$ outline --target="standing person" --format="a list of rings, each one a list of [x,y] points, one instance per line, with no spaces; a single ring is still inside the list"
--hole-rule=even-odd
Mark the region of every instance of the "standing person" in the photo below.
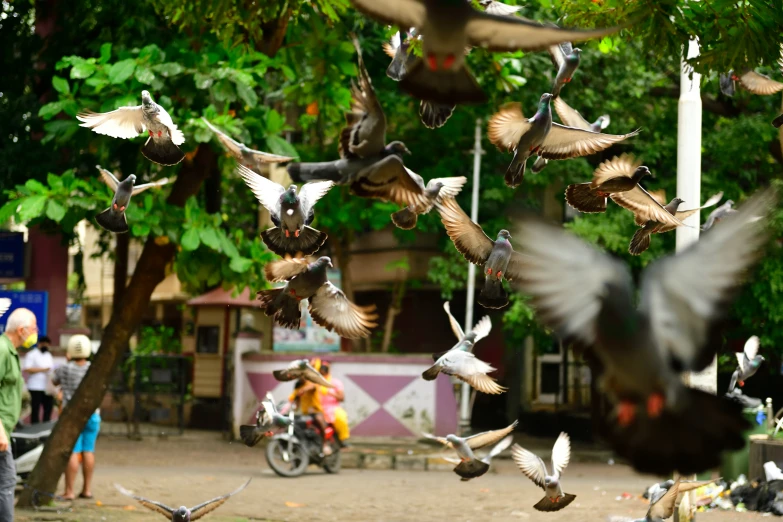
[[[8,317],[4,334],[0,336],[0,522],[12,522],[14,518],[14,495],[16,483],[16,469],[10,445],[10,436],[18,421],[21,411],[21,400],[24,383],[17,348],[31,348],[37,341],[38,330],[36,316],[28,309],[20,308],[13,311]]]
[[[99,410],[96,410],[87,421],[84,429],[75,443],[65,474],[65,490],[62,497],[69,500],[74,499],[74,486],[81,462],[83,474],[83,488],[78,497],[84,499],[92,499],[91,486],[95,463],[95,444],[100,428],[101,419]],[[63,397],[63,404],[67,404],[73,397],[90,365],[88,360],[92,353],[91,341],[87,336],[79,334],[71,337],[68,343],[67,350],[68,363],[55,369],[53,379],[54,384],[61,386]]]
[[[331,366],[331,362],[326,360],[321,360],[320,372],[328,382],[334,386],[334,388],[328,388],[324,386],[319,387],[320,401],[323,408],[323,412],[326,422],[333,425],[337,436],[338,442],[344,447],[348,446],[346,441],[350,436],[350,430],[347,419],[347,413],[339,404],[344,401],[344,385],[340,380],[332,376],[330,372]]]
[[[47,394],[47,386],[49,382],[49,373],[53,367],[53,360],[49,349],[51,341],[48,337],[42,336],[38,341],[37,345],[25,355],[24,366],[24,371],[29,374],[27,381],[27,388],[30,393],[32,409],[31,418],[31,424],[41,423],[40,410],[43,409],[43,422],[50,422],[53,405],[53,397]]]

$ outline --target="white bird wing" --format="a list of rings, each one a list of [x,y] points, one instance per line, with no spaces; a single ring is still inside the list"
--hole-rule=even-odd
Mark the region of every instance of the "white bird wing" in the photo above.
[[[278,184],[242,165],[237,165],[237,171],[262,205],[273,214],[279,213],[280,197],[286,190],[282,185]]]
[[[299,195],[302,207],[308,211],[324,196],[328,193],[330,189],[334,186],[334,182],[330,181],[318,181],[316,182],[309,182],[303,185],[299,191]]]
[[[449,318],[450,325],[454,334],[457,338],[460,342],[464,337],[465,335],[460,324],[452,314],[450,311],[450,301],[445,301],[443,307]]]
[[[147,184],[135,185],[133,188],[132,195],[136,195],[148,189],[155,187],[160,187],[174,181],[175,178],[163,178],[161,179]]]
[[[428,439],[436,441],[440,443],[449,448],[453,449],[453,445],[444,437],[436,436],[432,434],[422,432],[422,436]]]
[[[491,330],[492,326],[491,320],[489,316],[483,316],[479,321],[474,327],[472,331],[476,334],[474,344],[480,340],[488,336]]]
[[[746,356],[744,352],[736,352],[735,355],[737,359],[738,366],[742,371],[746,371],[747,361]]]
[[[656,499],[651,499],[651,504],[647,515],[649,520],[663,520],[672,516],[674,511],[675,502],[679,493],[679,479],[662,495]]]
[[[480,449],[480,448],[498,443],[502,439],[509,435],[514,430],[518,423],[518,421],[514,421],[515,422],[503,429],[489,431],[477,434],[464,439],[467,445],[473,450]]]
[[[456,177],[434,178],[427,183],[426,188],[428,189],[432,187],[437,183],[442,183],[442,186],[438,194],[438,199],[452,198],[456,197],[461,191],[463,187],[467,182],[467,178],[463,176]]]
[[[0,317],[2,317],[7,311],[10,307],[12,303],[11,299],[7,298],[0,298]]]
[[[639,311],[649,318],[652,336],[664,360],[677,359],[683,371],[698,371],[711,362],[716,348],[709,343],[712,322],[721,315],[726,301],[741,283],[743,275],[761,255],[761,248],[766,240],[765,220],[759,221],[757,217],[767,215],[777,199],[772,188],[753,197],[736,213],[724,219],[718,227],[680,254],[653,262],[642,275]]]
[[[639,129],[627,134],[619,135],[595,132],[588,130],[564,126],[553,122],[551,129],[544,140],[539,155],[547,159],[554,160],[581,157],[605,150],[614,144],[622,141],[639,133]]]
[[[513,435],[509,435],[503,439],[498,443],[494,446],[487,456],[488,460],[495,457],[504,451],[509,447],[510,447],[513,442]]]
[[[513,6],[506,4],[502,2],[493,0],[488,3],[485,8],[485,13],[491,14],[509,16],[513,15],[524,7],[520,6]]]
[[[370,335],[370,329],[378,325],[373,321],[378,318],[374,311],[376,306],[361,307],[350,301],[342,291],[329,282],[320,286],[313,297],[309,299],[309,309],[314,322],[329,330],[333,330],[343,337],[350,338],[362,338]]]
[[[172,142],[176,145],[182,145],[185,141],[185,137],[183,132],[174,124],[172,119],[168,112],[162,107],[156,104],[159,110],[157,117],[160,122],[168,128]]]
[[[514,444],[511,450],[512,454],[512,458],[522,473],[539,487],[544,488],[545,486],[546,469],[544,461],[538,456],[516,444]]]
[[[553,447],[552,456],[552,460],[553,472],[558,475],[560,475],[570,462],[570,455],[571,451],[570,444],[570,438],[565,432],[561,432]]]
[[[747,340],[744,346],[743,351],[748,360],[753,360],[758,353],[759,347],[759,338],[754,335]]]
[[[118,179],[109,171],[105,169],[98,165],[96,167],[99,171],[100,174],[103,181],[112,191],[116,192],[118,188],[120,183]]]
[[[92,129],[96,133],[116,138],[130,139],[136,137],[144,131],[142,105],[130,107],[123,107],[107,113],[96,113],[87,111],[77,114],[76,119],[82,122],[80,126]]]
[[[569,127],[577,128],[587,130],[591,130],[591,126],[578,111],[574,109],[565,102],[562,97],[558,97],[553,102],[554,107],[563,124]]]

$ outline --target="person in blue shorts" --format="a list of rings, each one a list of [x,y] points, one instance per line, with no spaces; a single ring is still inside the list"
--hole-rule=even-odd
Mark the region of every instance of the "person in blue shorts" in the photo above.
[[[62,496],[65,499],[75,499],[74,487],[80,464],[83,471],[83,488],[78,497],[84,499],[92,499],[91,486],[95,463],[95,445],[100,430],[101,416],[97,409],[88,420],[84,429],[76,441],[65,474],[65,490]],[[54,384],[61,386],[64,404],[71,400],[90,366],[89,358],[92,354],[92,347],[90,339],[84,335],[75,335],[69,339],[66,353],[69,363],[55,369],[53,377]]]

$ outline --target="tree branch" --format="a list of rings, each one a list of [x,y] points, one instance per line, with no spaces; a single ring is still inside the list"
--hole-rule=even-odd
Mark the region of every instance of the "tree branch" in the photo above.
[[[736,117],[745,112],[734,105],[723,102],[717,99],[706,96],[702,96],[702,105],[705,110],[718,115],[728,117]],[[659,97],[680,98],[680,90],[679,86],[669,86],[667,87],[652,87],[648,92],[649,95]]]

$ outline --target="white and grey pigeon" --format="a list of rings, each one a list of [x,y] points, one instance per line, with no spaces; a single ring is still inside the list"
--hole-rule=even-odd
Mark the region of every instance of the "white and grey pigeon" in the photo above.
[[[118,484],[115,484],[115,488],[122,494],[131,498],[137,501],[146,508],[162,515],[172,522],[193,522],[203,517],[209,513],[215,510],[229,500],[229,498],[245,489],[253,479],[251,478],[246,483],[236,490],[230,493],[215,498],[191,508],[184,506],[177,508],[172,508],[162,503],[135,495]]]
[[[154,182],[135,186],[136,176],[131,174],[121,182],[109,171],[100,166],[96,166],[105,184],[115,192],[112,202],[110,207],[102,212],[95,216],[96,222],[103,228],[111,232],[118,233],[125,233],[129,230],[125,214],[132,196],[136,195],[150,188],[163,186],[173,181],[168,178],[164,178]]]
[[[257,296],[267,316],[273,316],[282,327],[299,329],[301,321],[301,301],[307,299],[311,316],[315,323],[346,338],[367,338],[376,324],[375,305],[367,306],[359,306],[351,302],[342,291],[328,281],[327,268],[333,266],[329,257],[323,256],[309,264],[305,258],[288,258],[267,264],[264,271],[269,282],[285,282],[285,287],[259,291]]]
[[[273,436],[275,429],[288,427],[292,421],[287,415],[283,415],[279,413],[275,404],[274,399],[270,392],[267,392],[265,399],[261,403],[262,408],[257,411],[256,416],[256,423],[252,425],[240,425],[240,437],[245,444],[249,447],[253,447],[266,437]]]
[[[488,465],[491,465],[491,460],[510,447],[513,442],[513,435],[508,435],[494,446],[487,455],[481,458],[480,460]],[[460,464],[461,460],[448,457],[443,457],[443,460],[452,464],[456,465]],[[472,479],[468,477],[462,477],[460,481],[466,482]]]
[[[503,429],[484,432],[471,436],[463,438],[453,434],[450,434],[445,437],[440,437],[425,433],[422,436],[439,442],[445,446],[455,450],[460,458],[459,462],[454,469],[455,473],[464,479],[469,479],[476,478],[485,474],[489,468],[489,463],[476,457],[472,451],[495,444],[511,434],[519,422],[514,420],[514,423]]]
[[[496,0],[479,0],[479,4],[483,7],[485,12],[489,14],[496,15],[511,16],[523,9],[523,6],[512,6]]]
[[[573,75],[579,67],[581,54],[581,49],[572,47],[571,42],[562,42],[562,43],[550,46],[548,50],[553,63],[557,70],[556,76],[553,82],[552,91],[553,98],[557,99],[563,86],[567,83],[571,82]]]
[[[171,117],[165,109],[153,101],[149,92],[145,90],[141,92],[142,102],[141,106],[123,107],[107,113],[95,113],[87,110],[76,115],[77,119],[82,122],[80,126],[92,129],[96,133],[124,139],[134,138],[146,131],[149,137],[142,148],[142,154],[150,160],[161,165],[168,166],[177,164],[183,160],[185,156],[178,146],[185,142],[185,137],[183,133],[173,122]]]
[[[565,159],[585,156],[605,150],[614,144],[636,135],[639,130],[623,135],[606,134],[580,128],[569,127],[553,122],[550,102],[553,96],[548,92],[541,96],[536,113],[530,118],[525,117],[519,103],[508,103],[490,118],[488,125],[488,138],[499,150],[514,152],[514,157],[505,174],[505,181],[507,186],[514,188],[522,182],[528,158],[535,154],[549,160]]]
[[[742,432],[749,427],[739,406],[727,399],[684,386],[680,375],[684,372],[699,372],[713,361],[721,335],[716,325],[724,316],[732,295],[740,288],[745,274],[760,258],[767,236],[765,222],[757,217],[768,215],[777,198],[770,188],[751,198],[741,209],[684,251],[651,263],[641,274],[639,306],[635,307],[635,290],[628,266],[560,228],[532,219],[523,220],[517,234],[524,257],[517,286],[528,297],[540,320],[560,338],[584,349],[592,360],[599,387],[616,406],[613,415],[605,421],[604,434],[617,454],[631,462],[637,472],[667,474],[676,471],[685,474],[701,472],[719,464],[722,451],[742,448],[745,443]]]
[[[244,144],[235,140],[208,121],[207,119],[202,117],[202,120],[215,135],[226,150],[230,152],[238,162],[246,167],[259,172],[263,169],[263,164],[291,162],[294,158],[269,153],[249,148]]]
[[[710,213],[707,219],[702,227],[702,231],[706,231],[712,228],[717,223],[727,216],[737,212],[733,207],[735,201],[731,200],[727,200],[724,204],[718,207]]]
[[[480,340],[488,336],[491,330],[492,326],[491,320],[489,316],[485,316],[480,319],[472,329],[465,333],[457,320],[452,314],[450,310],[450,302],[445,300],[443,307],[448,316],[451,328],[455,336],[459,342],[469,339],[474,345]]]
[[[764,361],[764,357],[758,354],[759,346],[759,338],[754,335],[749,338],[745,344],[742,352],[736,353],[738,364],[737,369],[732,373],[728,392],[731,393],[735,388],[738,383],[740,387],[744,387],[745,381],[754,375]]]
[[[334,183],[330,181],[312,182],[304,184],[297,194],[297,186],[293,184],[286,189],[281,185],[264,177],[242,165],[237,165],[237,171],[262,205],[270,212],[270,218],[275,226],[261,233],[262,239],[268,248],[276,254],[281,256],[298,254],[310,255],[318,251],[327,239],[327,234],[309,226],[314,220],[314,205],[330,190]]]
[[[484,103],[487,98],[466,65],[464,53],[465,47],[483,47],[492,52],[537,51],[565,41],[580,41],[603,36],[619,31],[619,27],[587,30],[574,30],[548,26],[519,17],[490,14],[474,8],[469,2],[449,0],[350,0],[356,9],[379,22],[404,28],[414,27],[423,40],[423,58],[414,62],[400,83],[402,89],[418,99],[448,104],[471,103]]]
[[[12,303],[11,299],[7,298],[0,298],[0,317],[2,317],[8,310],[11,307]]]
[[[453,376],[467,383],[475,389],[484,393],[496,395],[504,392],[508,389],[499,385],[496,381],[486,374],[496,370],[493,366],[479,359],[471,352],[474,343],[466,338],[444,353],[434,355],[435,364],[421,374],[424,379],[430,381],[436,379],[439,373]]]
[[[575,495],[564,493],[562,488],[561,477],[570,460],[570,438],[565,432],[561,432],[553,447],[551,460],[552,468],[552,474],[548,473],[545,463],[540,457],[516,444],[511,448],[512,458],[524,475],[545,492],[545,496],[532,507],[539,511],[549,512],[558,511],[568,506],[576,497]]]
[[[274,378],[279,381],[284,382],[301,379],[304,379],[317,385],[329,388],[335,387],[322,376],[320,372],[313,367],[307,359],[299,359],[291,362],[285,369],[272,371]]]
[[[673,515],[677,498],[680,493],[681,484],[679,479],[672,483],[669,488],[655,490],[650,498],[650,506],[645,517],[640,519],[632,519],[628,517],[609,517],[607,522],[662,522]]]
[[[423,178],[406,167],[407,176],[417,186],[419,190],[412,190],[405,188],[398,188],[393,185],[386,184],[378,186],[377,180],[370,176],[358,178],[357,182],[352,185],[353,192],[360,195],[407,205],[404,208],[391,214],[392,222],[399,228],[407,230],[413,229],[417,224],[418,216],[429,213],[434,207],[448,198],[455,198],[459,193],[467,180],[465,176],[437,178],[430,179],[425,186]]]

